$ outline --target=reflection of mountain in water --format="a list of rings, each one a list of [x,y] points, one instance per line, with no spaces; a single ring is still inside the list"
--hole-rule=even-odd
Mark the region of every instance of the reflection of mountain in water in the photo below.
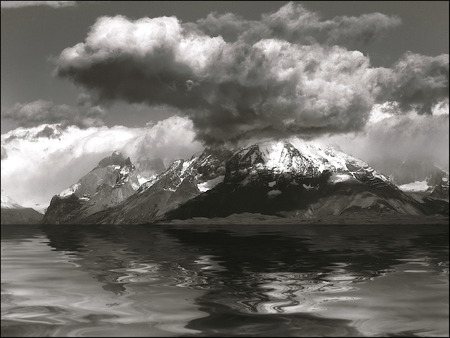
[[[19,257],[8,251],[4,258],[19,258],[17,272],[10,273],[9,278],[26,291],[29,284],[36,295],[35,304],[47,304],[47,298],[51,297],[52,308],[36,307],[26,308],[13,291],[14,285],[6,285],[5,294],[10,295],[8,332],[16,332],[18,319],[23,312],[53,323],[57,320],[60,330],[74,334],[78,332],[126,333],[131,327],[140,334],[168,335],[225,336],[316,336],[405,335],[405,327],[412,336],[425,327],[437,336],[448,332],[441,322],[435,323],[436,319],[446,315],[445,304],[435,299],[448,296],[448,228],[444,226],[422,225],[348,226],[307,225],[237,226],[60,226],[43,225],[17,228],[9,226],[2,227],[2,242],[15,249]],[[25,318],[23,330],[50,335],[56,333]],[[31,250],[32,257],[25,261],[21,249]],[[62,285],[52,286],[49,280],[61,281]],[[390,308],[389,317],[384,316],[385,308]],[[410,293],[403,294],[403,288],[411,288]],[[33,240],[41,247],[34,247]],[[28,276],[27,268],[33,271]]]
[[[411,226],[398,237],[398,227],[382,226],[372,227],[350,226],[340,227],[338,234],[333,226],[282,227],[279,231],[262,227],[230,227],[224,228],[192,227],[188,229],[181,227],[151,227],[93,226],[63,227],[45,226],[44,230],[49,238],[51,246],[58,250],[72,251],[82,258],[76,262],[94,275],[109,290],[120,293],[125,291],[124,286],[137,280],[143,283],[145,275],[149,278],[169,278],[176,286],[212,290],[212,297],[216,297],[218,292],[222,293],[225,304],[251,312],[268,312],[270,307],[279,312],[294,312],[294,303],[270,303],[270,292],[279,294],[279,299],[288,299],[288,294],[311,293],[337,292],[350,289],[356,284],[387,273],[402,258],[407,258],[417,252],[425,256],[428,246],[445,247],[447,237],[434,235],[441,230],[432,226],[422,227],[419,233],[411,230],[419,228]],[[299,312],[313,312],[317,304],[310,304],[309,308],[305,308],[306,299],[297,299]],[[432,264],[437,264],[444,258],[440,257]],[[271,304],[261,305],[265,301]],[[249,299],[238,301],[244,297]]]
[[[76,269],[85,271],[96,280],[121,304],[130,304],[132,310],[143,314],[139,320],[145,321],[145,316],[152,316],[151,322],[171,322],[169,330],[206,336],[225,335],[259,335],[263,332],[268,335],[288,336],[309,335],[361,335],[350,321],[338,316],[324,316],[325,308],[333,304],[344,304],[357,298],[358,290],[380,280],[379,276],[392,276],[401,263],[415,260],[428,269],[448,275],[448,228],[441,226],[325,226],[306,225],[302,226],[166,226],[59,226],[41,225],[50,247],[62,253],[76,264]],[[25,227],[19,232],[7,226],[2,232],[2,240],[22,240],[36,236],[37,227]],[[177,317],[181,312],[184,316],[182,321]]]

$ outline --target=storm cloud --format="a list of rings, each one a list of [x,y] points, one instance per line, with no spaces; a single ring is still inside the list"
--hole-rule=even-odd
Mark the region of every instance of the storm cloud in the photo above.
[[[43,124],[49,124],[60,123],[64,127],[70,125],[78,126],[81,128],[87,128],[93,126],[98,126],[103,125],[102,118],[105,114],[105,112],[100,106],[85,106],[75,107],[64,104],[60,105],[54,103],[50,101],[42,100],[37,100],[32,102],[23,104],[19,103],[8,109],[2,109],[2,117],[16,121],[20,127],[31,127]]]
[[[396,101],[403,111],[413,108],[425,113],[431,111],[433,105],[448,96],[448,55],[429,57],[408,53],[391,68],[375,68],[371,66],[369,58],[360,52],[347,49],[344,45],[357,41],[368,43],[402,22],[398,17],[375,13],[354,17],[337,17],[330,20],[322,20],[319,15],[298,4],[289,3],[274,13],[263,15],[260,21],[248,21],[229,13],[224,15],[213,14],[194,23],[182,23],[175,17],[143,18],[134,21],[122,16],[99,18],[89,31],[85,41],[63,50],[58,59],[56,71],[60,77],[67,78],[89,90],[102,101],[123,100],[130,103],[145,103],[150,106],[167,105],[175,107],[192,120],[198,139],[207,145],[250,138],[258,135],[311,137],[328,133],[343,133],[362,130],[368,121],[373,104],[388,101]]]
[[[431,114],[433,107],[446,98],[448,99],[449,87],[449,58],[448,53],[433,57],[408,52],[389,69],[380,72],[381,79],[379,83],[380,90],[377,100],[381,102],[389,101],[396,102],[398,107],[402,112],[406,112],[414,110],[421,114]]]

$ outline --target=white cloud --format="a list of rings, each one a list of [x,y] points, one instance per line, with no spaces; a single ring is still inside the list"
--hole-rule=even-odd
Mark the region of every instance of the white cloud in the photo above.
[[[432,113],[434,116],[445,115],[449,115],[449,100],[447,99],[448,100],[444,100],[437,104],[432,108]]]
[[[195,140],[195,134],[191,120],[184,117],[174,116],[158,122],[157,124],[148,126],[148,128],[143,129],[139,136],[128,141],[123,148],[123,152],[131,158],[132,162],[142,158],[161,158],[167,168],[175,159],[190,157],[190,156],[203,149],[201,143]]]
[[[129,128],[121,126],[107,127],[92,127],[85,129],[81,129],[75,126],[70,126],[65,129],[61,128],[57,125],[46,125],[30,128],[18,128],[1,136],[2,152],[6,154],[1,161],[1,178],[2,188],[21,205],[34,208],[36,203],[40,206],[47,206],[53,195],[57,194],[75,182],[94,167],[103,157],[108,156],[115,150],[120,150],[125,146],[124,151],[133,160],[137,160],[141,155],[150,158],[161,157],[167,163],[170,159],[190,157],[193,153],[201,149],[200,143],[194,141],[194,134],[191,121],[175,116],[143,128]],[[42,132],[50,128],[54,131],[50,133]]]
[[[367,162],[375,167],[384,168],[392,159],[401,162],[407,160],[424,162],[429,161],[448,171],[449,167],[449,115],[444,113],[439,115],[418,115],[415,111],[405,114],[382,113],[379,109],[374,109],[371,120],[361,132],[338,135],[324,136],[320,139],[323,143],[336,144],[345,152],[355,156]]]
[[[389,118],[393,116],[393,114],[389,112],[389,109],[391,105],[391,102],[386,102],[382,104],[376,104],[372,107],[369,118],[368,123],[371,124],[375,124],[387,118]]]

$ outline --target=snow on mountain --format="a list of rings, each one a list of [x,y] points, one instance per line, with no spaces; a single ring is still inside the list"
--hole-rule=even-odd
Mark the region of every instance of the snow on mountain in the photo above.
[[[201,217],[224,217],[234,213],[251,212],[266,214],[281,214],[287,217],[309,218],[350,213],[365,213],[369,215],[392,214],[422,215],[428,212],[420,202],[406,195],[394,185],[388,177],[376,171],[365,162],[330,147],[326,147],[310,142],[298,142],[294,145],[286,141],[265,141],[233,151],[221,148],[208,148],[186,160],[180,159],[173,162],[168,169],[141,183],[135,166],[123,158],[117,161],[121,155],[116,153],[101,161],[99,165],[77,183],[59,195],[57,201],[66,201],[65,205],[60,206],[60,210],[78,210],[68,218],[61,213],[48,221],[52,222],[115,223],[147,223],[162,219]],[[127,186],[129,192],[111,202],[111,195]],[[92,207],[86,213],[86,206]]]
[[[288,173],[300,176],[318,177],[326,171],[332,173],[329,179],[329,183],[336,183],[352,179],[359,179],[360,175],[365,175],[381,181],[386,184],[393,185],[388,177],[376,171],[363,161],[329,147],[324,148],[317,144],[310,142],[305,142],[297,143],[295,147],[291,142],[284,141],[265,141],[237,151],[228,162],[228,166],[226,180],[232,180],[241,177],[247,177],[241,184],[248,184],[258,172],[269,171],[276,175],[281,174]]]
[[[197,184],[199,191],[204,192],[205,192],[213,188],[218,184],[222,182],[223,182],[225,176],[223,175],[219,176],[218,176],[215,178],[210,180]]]
[[[405,184],[398,186],[400,190],[404,191],[423,192],[430,188],[427,181],[425,180],[423,181],[416,181],[411,183]]]
[[[222,183],[186,202],[178,208],[167,212],[165,219],[183,219],[195,217],[225,217],[232,214],[248,212],[306,219],[351,214],[370,216],[395,214],[419,215],[428,213],[420,203],[401,192],[386,176],[376,171],[363,161],[329,147],[323,147],[310,142],[303,142],[295,145],[286,141],[265,141],[237,150],[226,162],[226,172]]]
[[[224,162],[231,153],[231,151],[225,150],[217,150],[205,149],[203,152],[195,154],[188,160],[179,159],[174,161],[170,167],[167,170],[148,182],[144,183],[139,190],[139,193],[142,193],[157,183],[159,188],[173,192],[177,190],[186,178],[192,178],[197,182],[197,186],[200,191],[207,191],[217,184],[224,180],[225,166]]]
[[[172,210],[187,201],[212,188],[224,180],[225,168],[225,162],[233,152],[225,149],[210,149],[206,148],[203,152],[195,154],[188,160],[179,159],[173,162],[166,171],[160,174],[154,179],[145,183],[139,188],[138,193],[130,197],[125,201],[111,209],[90,216],[84,220],[87,223],[142,223],[154,221],[157,218],[162,217],[167,211]]]

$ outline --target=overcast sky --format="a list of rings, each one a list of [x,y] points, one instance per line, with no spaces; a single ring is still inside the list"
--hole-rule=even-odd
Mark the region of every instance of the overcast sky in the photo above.
[[[128,142],[127,150],[162,157],[166,164],[177,157],[189,156],[206,145],[229,143],[236,144],[263,137],[295,137],[328,139],[370,163],[376,150],[378,157],[409,153],[418,158],[425,152],[441,166],[448,169],[448,87],[449,5],[448,1],[398,2],[385,1],[355,2],[335,1],[275,2],[214,1],[208,2],[148,2],[144,1],[84,2],[24,2],[1,2],[1,74],[2,184],[11,190],[21,182],[11,176],[25,166],[29,144],[22,140],[27,130],[43,148],[36,149],[43,163],[51,159],[63,163],[56,169],[61,177],[40,200],[39,204],[77,180],[79,173],[60,174],[70,164],[85,157],[84,164],[76,170],[87,170],[102,156]],[[20,203],[30,191],[8,192]],[[25,171],[22,176],[33,183],[38,177]],[[61,129],[44,129],[43,124],[61,124]],[[33,196],[24,203],[39,199],[37,184]],[[15,134],[13,144],[11,134],[18,127],[26,128]],[[67,138],[66,143],[58,141],[57,132]],[[110,135],[102,141],[92,142],[100,135]],[[181,133],[189,136],[180,141]],[[61,162],[62,152],[67,159]]]

